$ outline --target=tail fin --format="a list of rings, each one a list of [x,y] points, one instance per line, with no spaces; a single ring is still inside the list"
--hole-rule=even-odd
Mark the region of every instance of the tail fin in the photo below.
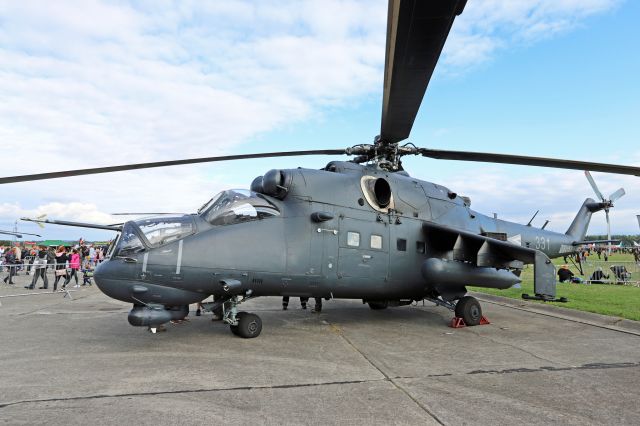
[[[567,231],[566,234],[574,239],[574,241],[581,241],[585,238],[591,218],[593,213],[604,209],[604,204],[596,202],[596,201],[588,197],[585,201]]]

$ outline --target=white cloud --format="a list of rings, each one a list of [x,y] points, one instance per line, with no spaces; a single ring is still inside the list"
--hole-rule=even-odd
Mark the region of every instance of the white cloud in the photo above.
[[[381,94],[387,7],[385,1],[315,1],[135,2],[80,1],[59,1],[51,3],[0,1],[0,142],[5,156],[9,152],[13,161],[3,161],[3,176],[106,165],[236,153],[245,142],[258,140],[262,134],[318,117],[327,108],[349,108],[368,96]],[[83,221],[102,220],[110,210],[194,210],[214,192],[225,187],[244,186],[263,170],[253,171],[253,162],[236,166],[232,177],[215,175],[207,167],[177,168],[0,186],[0,223],[12,223],[17,216],[52,209],[66,219]],[[611,0],[528,0],[524,1],[470,0],[463,15],[458,18],[445,50],[444,67],[457,72],[490,60],[498,51],[570,30],[587,17],[613,9],[619,2]],[[504,181],[491,181],[486,179],[495,190],[504,189]],[[547,182],[528,182],[538,188]]]
[[[6,203],[0,204],[0,215],[10,215],[13,217],[25,217],[36,218],[43,215],[74,221],[86,221],[97,224],[107,224],[114,223],[114,219],[111,215],[100,212],[95,204],[91,203],[72,202],[68,203],[53,202],[39,206],[34,209],[23,209],[17,204],[12,204]]]
[[[444,70],[459,72],[463,69],[476,66],[488,60],[500,50],[549,38],[561,33],[567,32],[577,27],[588,17],[612,10],[620,4],[622,0],[520,0],[516,1],[500,0],[469,0],[462,15],[458,17],[452,30],[450,39],[444,50]]]

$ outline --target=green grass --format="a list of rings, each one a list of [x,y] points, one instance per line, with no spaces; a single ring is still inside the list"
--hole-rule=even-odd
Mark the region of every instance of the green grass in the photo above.
[[[557,297],[564,297],[568,298],[568,303],[560,303],[546,302],[562,307],[640,321],[640,288],[629,285],[591,284],[593,285],[562,283],[557,284]],[[523,280],[521,289],[512,288],[504,290],[470,287],[469,290],[517,299],[521,299],[522,293],[534,294],[533,287],[533,268],[530,264],[523,272],[522,276]],[[615,254],[610,257],[608,264],[612,265],[618,262],[626,262],[633,261],[633,256]],[[640,273],[635,272],[632,276],[632,280],[636,281],[640,280]],[[563,265],[563,259],[554,259],[554,265]],[[572,271],[579,277],[578,271],[573,265],[569,264]],[[591,261],[598,260],[595,254],[590,257]]]

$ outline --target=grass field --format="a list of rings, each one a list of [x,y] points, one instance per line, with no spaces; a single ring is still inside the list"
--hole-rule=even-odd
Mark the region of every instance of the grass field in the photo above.
[[[640,287],[631,285],[597,284],[588,285],[582,284],[558,283],[557,288],[557,297],[564,297],[568,298],[568,303],[550,303],[563,307],[640,321]],[[520,289],[514,288],[499,290],[474,287],[469,287],[469,290],[497,295],[510,298],[521,299],[522,293],[534,294],[533,287],[533,268],[530,264],[522,273],[523,282]],[[613,265],[617,262],[633,262],[633,255],[613,254],[609,260],[608,265]],[[631,281],[640,281],[640,272],[633,272]],[[563,264],[563,259],[554,259],[554,263],[558,267]],[[571,269],[576,276],[580,276],[576,268],[569,264]],[[597,260],[597,256],[592,255],[590,261]],[[588,273],[581,279],[588,279]],[[609,268],[603,267],[603,271]]]

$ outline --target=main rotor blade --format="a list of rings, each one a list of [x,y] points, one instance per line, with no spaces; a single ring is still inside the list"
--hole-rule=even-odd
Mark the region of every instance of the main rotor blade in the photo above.
[[[24,175],[0,178],[0,184],[13,183],[76,176],[142,169],[201,163],[260,158],[279,157],[306,156],[311,155],[341,155],[345,154],[345,149],[331,149],[325,150],[290,151],[222,156],[187,159],[144,163],[139,163],[114,166],[92,168]]]
[[[590,172],[586,170],[584,171],[585,175],[591,186],[598,198],[602,201],[606,200],[605,199],[594,180]]]
[[[421,148],[420,153],[426,157],[438,159],[496,163],[534,166],[578,170],[588,170],[602,172],[640,176],[640,167],[627,166],[621,165],[578,161],[538,157],[534,157],[504,154],[442,150],[438,150]]]
[[[452,25],[455,17],[462,13],[467,0],[442,0],[434,1],[412,0],[389,0],[383,100],[381,131],[381,140],[386,143],[393,143],[406,139],[409,135],[426,90]]]
[[[626,193],[624,189],[625,188],[621,188],[619,189],[610,195],[609,199],[612,203],[613,202],[625,195]]]

